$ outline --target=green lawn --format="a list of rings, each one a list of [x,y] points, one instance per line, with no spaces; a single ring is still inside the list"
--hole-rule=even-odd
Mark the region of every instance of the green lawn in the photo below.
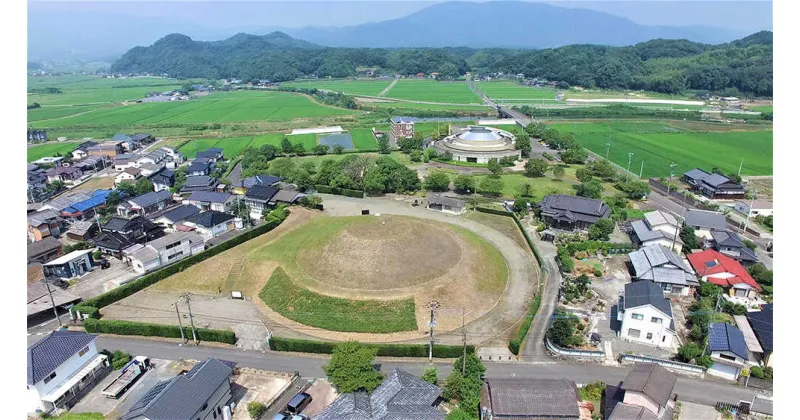
[[[140,99],[149,91],[161,92],[180,88],[185,84],[190,84],[202,83],[198,80],[182,80],[147,77],[143,77],[120,79],[111,79],[88,75],[69,75],[65,76],[37,77],[28,77],[27,82],[28,89],[41,89],[51,87],[61,89],[62,93],[56,94],[34,93],[27,95],[27,103],[38,102],[43,106],[52,105],[69,105],[109,103]]]
[[[377,146],[377,142],[373,134],[371,129],[362,128],[358,129],[354,129],[348,130],[352,138],[353,144],[356,149],[375,149]]]
[[[756,112],[767,113],[773,113],[773,107],[774,106],[771,105],[767,106],[752,106],[748,107],[748,110]]]
[[[392,98],[421,101],[463,104],[481,104],[481,100],[469,87],[467,83],[462,81],[446,82],[439,82],[431,80],[400,79],[395,85],[385,96]]]
[[[512,100],[516,99],[545,100],[555,100],[556,94],[554,89],[547,87],[537,87],[525,86],[518,83],[506,81],[490,81],[488,82],[476,82],[476,87],[490,98],[497,100],[509,99]]]
[[[44,157],[50,157],[54,156],[58,153],[63,156],[69,153],[75,149],[79,143],[47,143],[27,148],[27,162],[31,162]]]
[[[386,80],[335,80],[282,82],[281,86],[304,88],[315,88],[335,91],[353,95],[359,95],[376,96],[388,86],[392,82],[391,78]]]

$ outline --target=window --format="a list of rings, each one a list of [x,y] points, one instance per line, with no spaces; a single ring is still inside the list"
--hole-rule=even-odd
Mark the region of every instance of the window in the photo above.
[[[208,407],[208,403],[207,402],[205,403],[201,406],[200,411],[204,411]]]
[[[44,378],[44,383],[46,384],[48,383],[57,376],[55,372],[52,372],[48,377]]]
[[[662,318],[654,317],[652,317],[651,320],[652,323],[661,324],[662,324],[663,321]]]
[[[651,333],[647,333],[646,338],[646,339],[651,340],[653,336],[653,334]]]
[[[639,338],[640,336],[641,331],[636,329],[629,329],[628,332],[628,336],[635,338]]]
[[[79,351],[79,357],[81,357],[86,353],[88,352],[89,348],[88,346]]]
[[[724,354],[720,354],[719,357],[723,359],[734,361],[736,360],[736,357]]]
[[[643,320],[643,314],[633,313],[632,316],[633,319],[638,320]]]

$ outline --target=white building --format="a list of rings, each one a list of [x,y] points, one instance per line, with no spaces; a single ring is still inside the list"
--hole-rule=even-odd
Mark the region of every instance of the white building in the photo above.
[[[52,276],[64,279],[70,279],[75,277],[79,277],[93,270],[93,261],[91,255],[95,249],[87,249],[85,250],[77,250],[42,265],[43,272],[46,277]]]
[[[178,230],[185,231],[194,230],[198,233],[207,241],[217,236],[232,230],[239,228],[235,220],[235,216],[230,214],[210,210],[190,216],[183,221],[181,226],[177,227]]]
[[[740,330],[729,324],[725,323],[716,323],[711,325],[709,332],[708,346],[711,353],[711,358],[714,363],[707,371],[707,374],[730,380],[736,380],[739,376],[742,368],[749,367],[748,360],[748,351],[744,336]]]
[[[126,167],[122,172],[118,173],[115,177],[115,185],[117,186],[121,183],[126,181],[131,183],[135,183],[142,177],[140,169],[135,168],[131,167]]]
[[[643,220],[638,220],[631,223],[633,242],[642,246],[647,246],[659,244],[670,248],[674,251],[679,253],[682,252],[683,242],[680,237],[679,225],[675,217],[668,213],[660,211],[654,211],[645,213]]]
[[[172,263],[203,251],[205,242],[203,238],[200,234],[192,232],[177,232],[162,237],[149,242],[139,249],[130,254],[131,267],[138,273],[142,274],[156,269],[164,265]]]
[[[626,284],[624,292],[620,299],[617,314],[617,320],[621,322],[620,338],[640,343],[652,345],[661,348],[671,348],[675,335],[675,329],[670,301],[664,297],[662,288],[650,280],[644,280]]]
[[[765,200],[752,200],[752,206],[750,201],[736,201],[734,204],[734,210],[748,217],[754,217],[759,215],[764,216],[773,216],[773,202]]]
[[[43,412],[48,413],[56,407],[63,409],[66,404],[83,395],[110,371],[106,355],[98,354],[95,341],[98,336],[82,332],[61,330],[52,332],[49,336],[29,347],[27,351],[27,384],[26,405],[29,413]]]

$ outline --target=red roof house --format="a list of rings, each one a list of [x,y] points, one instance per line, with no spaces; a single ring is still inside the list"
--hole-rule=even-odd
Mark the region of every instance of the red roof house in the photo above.
[[[733,259],[713,249],[687,255],[688,259],[695,271],[702,279],[711,283],[722,287],[733,296],[755,298],[757,293],[762,289],[740,263]]]

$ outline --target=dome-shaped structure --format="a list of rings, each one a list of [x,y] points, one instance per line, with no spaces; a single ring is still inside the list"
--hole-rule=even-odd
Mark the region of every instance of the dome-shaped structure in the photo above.
[[[509,156],[520,158],[521,152],[515,149],[515,136],[510,132],[490,127],[478,126],[470,126],[433,143],[433,147],[440,153],[450,152],[453,156],[453,160],[466,162],[483,163],[488,163],[489,159],[496,158],[498,159]]]

